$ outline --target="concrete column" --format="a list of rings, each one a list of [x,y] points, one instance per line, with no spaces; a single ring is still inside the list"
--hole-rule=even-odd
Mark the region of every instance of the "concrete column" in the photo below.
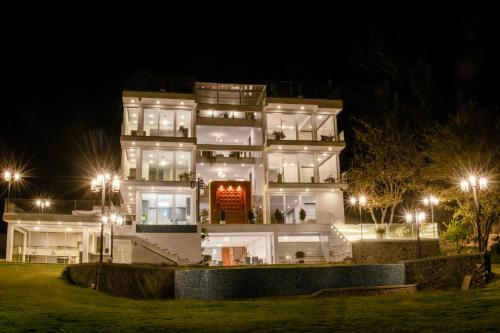
[[[23,231],[23,243],[22,258],[22,262],[24,262],[26,261],[27,247],[27,233],[24,233]]]
[[[14,232],[14,227],[12,224],[8,223],[7,230],[6,250],[6,261],[12,261],[13,240]]]
[[[89,247],[89,232],[87,227],[84,227],[83,229],[82,242],[83,240],[82,249],[82,261],[83,263],[87,263],[88,261],[89,255],[88,257]]]
[[[278,232],[274,232],[272,238],[271,236],[272,246],[272,264],[277,264],[278,262],[277,254],[278,252],[277,248],[278,246]]]

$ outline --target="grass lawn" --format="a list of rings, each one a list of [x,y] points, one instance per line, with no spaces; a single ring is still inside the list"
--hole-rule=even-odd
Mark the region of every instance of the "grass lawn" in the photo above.
[[[93,332],[97,331],[116,332],[152,332],[156,331],[171,332],[232,332],[236,331],[255,332],[333,332],[338,331],[361,332],[500,332],[500,278],[493,282],[486,289],[465,291],[425,292],[407,296],[368,296],[310,299],[303,297],[232,301],[145,301],[116,297],[80,287],[68,285],[59,276],[64,266],[58,265],[16,264],[0,263],[0,332]],[[500,275],[500,265],[496,264],[493,270]]]

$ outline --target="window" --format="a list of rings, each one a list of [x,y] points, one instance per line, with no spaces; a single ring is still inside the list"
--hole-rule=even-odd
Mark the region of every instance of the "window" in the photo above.
[[[337,156],[333,154],[322,153],[317,155],[317,161],[319,168],[319,172],[320,182],[325,182],[330,183],[337,182],[338,175],[337,164]]]
[[[130,149],[124,149],[123,153],[124,173],[124,177],[129,180],[133,180],[137,179],[137,165],[138,153],[138,149],[132,148],[128,148]]]
[[[142,193],[141,196],[141,224],[166,225],[183,225],[191,223],[191,199],[189,194],[185,193]]]
[[[333,141],[334,139],[335,131],[334,120],[334,116],[330,115],[316,115],[317,136],[317,140],[326,141]]]
[[[277,194],[275,195],[270,195],[270,219],[271,223],[284,223],[288,224],[305,223],[316,223],[316,199],[314,195],[289,194]],[[300,220],[300,212],[303,208],[305,212],[305,220]],[[281,214],[276,214],[277,209]]]
[[[144,180],[159,181],[168,181],[181,180],[180,174],[189,173],[191,169],[191,152],[185,151],[171,151],[155,149],[144,149],[142,152],[142,176]]]
[[[168,110],[152,108],[149,108],[144,110],[144,130],[146,135],[153,136],[180,137],[191,137],[191,110]],[[181,131],[181,125],[183,129]]]
[[[125,111],[124,124],[125,122],[125,135],[137,135],[139,115],[140,115],[140,109],[138,108],[126,108]]]

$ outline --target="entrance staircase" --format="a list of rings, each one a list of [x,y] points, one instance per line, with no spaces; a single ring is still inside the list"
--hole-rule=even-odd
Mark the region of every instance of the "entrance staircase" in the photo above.
[[[156,244],[152,242],[147,239],[143,238],[133,235],[123,235],[117,237],[117,239],[124,240],[130,240],[132,247],[137,246],[161,258],[166,263],[172,265],[187,265],[193,263],[185,258],[180,257],[177,253],[171,253],[167,248],[162,248]]]
[[[332,224],[328,238],[329,240],[329,251],[330,255],[329,257],[331,262],[337,262],[342,261],[348,258],[352,258],[352,248],[351,244],[343,234]]]

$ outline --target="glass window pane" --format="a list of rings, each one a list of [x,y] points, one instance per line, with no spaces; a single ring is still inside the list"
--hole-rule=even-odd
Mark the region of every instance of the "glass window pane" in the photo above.
[[[138,125],[138,121],[140,109],[136,108],[127,108],[126,110],[125,125],[125,134],[128,135],[137,135]]]
[[[283,223],[284,221],[284,196],[282,195],[271,195],[270,198],[270,211],[271,223]]]
[[[282,140],[296,140],[296,119],[294,114],[289,114],[278,113],[274,114],[268,114],[267,118],[267,122],[268,134],[269,139],[277,139],[273,135],[274,130],[278,132],[282,131],[285,136]]]
[[[327,154],[325,153],[321,155],[318,155],[317,160],[319,168],[319,172],[320,182],[332,183],[336,182],[336,179],[338,175],[337,170],[336,155],[332,154]]]
[[[298,182],[297,158],[297,154],[282,154],[283,177],[283,181],[286,182]]]
[[[186,151],[176,151],[175,154],[176,166],[175,164],[176,172],[176,180],[183,181],[189,181],[189,175],[191,168],[191,153]]]
[[[144,130],[146,134],[146,135],[153,136],[158,136],[159,134],[158,119],[159,114],[159,110],[157,109],[144,109]]]
[[[312,140],[312,134],[313,130],[312,125],[312,118],[310,114],[298,114],[297,117],[297,124],[299,136],[299,140]]]
[[[191,128],[191,111],[177,111],[177,127],[176,136],[181,137],[190,137],[192,129]]]
[[[291,224],[295,223],[299,223],[299,196],[297,195],[286,195],[285,198],[285,223]]]
[[[129,148],[131,149],[125,149],[123,153],[124,155],[124,177],[129,180],[135,180],[137,176],[136,172],[137,168],[137,164],[138,150],[134,148]]]
[[[313,155],[311,154],[298,154],[298,160],[300,164],[300,182],[305,183],[313,183],[314,181],[314,164]]]
[[[141,193],[141,212],[142,210],[141,223],[144,224],[156,224],[156,208],[157,204],[156,199],[156,193]]]
[[[173,195],[171,194],[158,194],[157,217],[157,224],[173,224]]]
[[[159,113],[159,129],[157,135],[162,136],[168,136],[172,137],[177,135],[175,135],[174,126],[174,117],[175,111],[171,110],[160,110]]]
[[[176,224],[189,224],[191,220],[190,203],[190,195],[186,194],[176,194],[175,197],[175,218]]]
[[[334,140],[334,136],[335,132],[334,127],[334,117],[331,115],[316,115],[317,137],[318,140],[325,141],[330,141]]]
[[[306,212],[306,216],[304,222],[307,223],[315,223],[316,221],[316,199],[314,195],[303,195],[301,196],[302,202],[302,207],[305,211]]]

